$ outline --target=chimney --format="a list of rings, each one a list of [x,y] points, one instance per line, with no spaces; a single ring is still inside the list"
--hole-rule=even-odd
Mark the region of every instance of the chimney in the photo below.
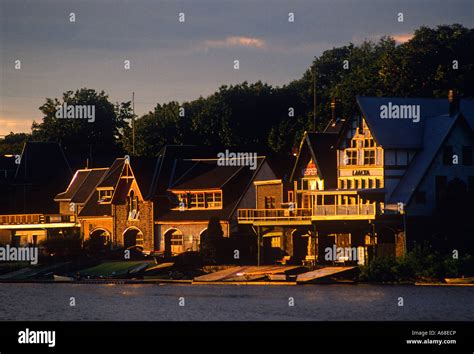
[[[459,100],[454,90],[452,90],[452,89],[448,91],[449,112],[449,114],[450,116],[456,114],[459,110]]]

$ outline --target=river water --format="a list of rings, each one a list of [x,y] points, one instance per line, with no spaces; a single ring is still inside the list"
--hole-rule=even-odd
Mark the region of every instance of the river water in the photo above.
[[[368,285],[364,284],[350,285],[261,286],[241,285],[178,285],[174,284],[112,285],[82,284],[9,284],[2,283],[0,287],[0,320],[130,320],[159,321],[163,320],[218,321],[285,320],[289,321],[322,320],[415,320],[474,321],[474,287]],[[76,306],[70,306],[74,301]]]

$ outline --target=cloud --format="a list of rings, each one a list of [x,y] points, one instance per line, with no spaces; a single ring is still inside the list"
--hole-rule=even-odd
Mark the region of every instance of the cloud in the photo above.
[[[262,48],[266,48],[266,42],[262,39],[252,37],[238,36],[231,36],[221,40],[206,40],[205,43],[206,48],[219,48],[224,47],[228,48],[235,47],[239,47]]]
[[[4,119],[0,118],[0,139],[1,139],[3,135],[7,135],[11,132],[14,131],[15,133],[24,132],[30,132],[31,128],[32,120],[8,119]]]
[[[398,44],[399,43],[404,43],[408,41],[413,37],[413,33],[405,33],[403,34],[393,34],[392,36]]]

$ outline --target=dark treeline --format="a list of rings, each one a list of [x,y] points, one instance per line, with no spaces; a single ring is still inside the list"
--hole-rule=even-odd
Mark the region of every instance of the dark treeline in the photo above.
[[[289,154],[305,130],[311,130],[313,123],[313,71],[316,75],[317,119],[317,130],[323,130],[331,116],[330,101],[336,97],[342,115],[348,115],[353,107],[356,95],[415,97],[446,97],[448,89],[454,89],[463,97],[474,97],[474,30],[456,24],[439,26],[435,28],[419,27],[409,41],[399,45],[390,37],[381,38],[378,42],[366,41],[359,45],[350,44],[328,50],[315,60],[302,77],[281,87],[273,87],[261,82],[222,86],[214,94],[181,104],[174,101],[156,105],[154,110],[136,119],[136,155],[155,155],[164,144],[188,144],[222,146],[250,146],[263,149],[270,149],[278,153]],[[40,109],[44,116],[41,123],[34,122],[31,135],[10,134],[0,145],[0,153],[17,153],[21,142],[28,139],[60,142],[65,149],[87,151],[98,150],[119,153],[131,153],[132,147],[130,120],[132,115],[130,102],[112,104],[105,93],[87,89],[66,92],[61,99],[48,99]],[[93,124],[80,120],[68,120],[55,118],[55,111],[64,102],[71,104],[96,104],[96,119]]]

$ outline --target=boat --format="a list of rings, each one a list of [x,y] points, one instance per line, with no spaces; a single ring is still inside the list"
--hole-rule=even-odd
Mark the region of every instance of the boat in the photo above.
[[[70,282],[75,280],[74,278],[70,277],[57,275],[53,275],[53,278],[55,282]]]
[[[461,277],[459,278],[446,278],[444,279],[447,284],[469,284],[474,283],[474,277]]]

